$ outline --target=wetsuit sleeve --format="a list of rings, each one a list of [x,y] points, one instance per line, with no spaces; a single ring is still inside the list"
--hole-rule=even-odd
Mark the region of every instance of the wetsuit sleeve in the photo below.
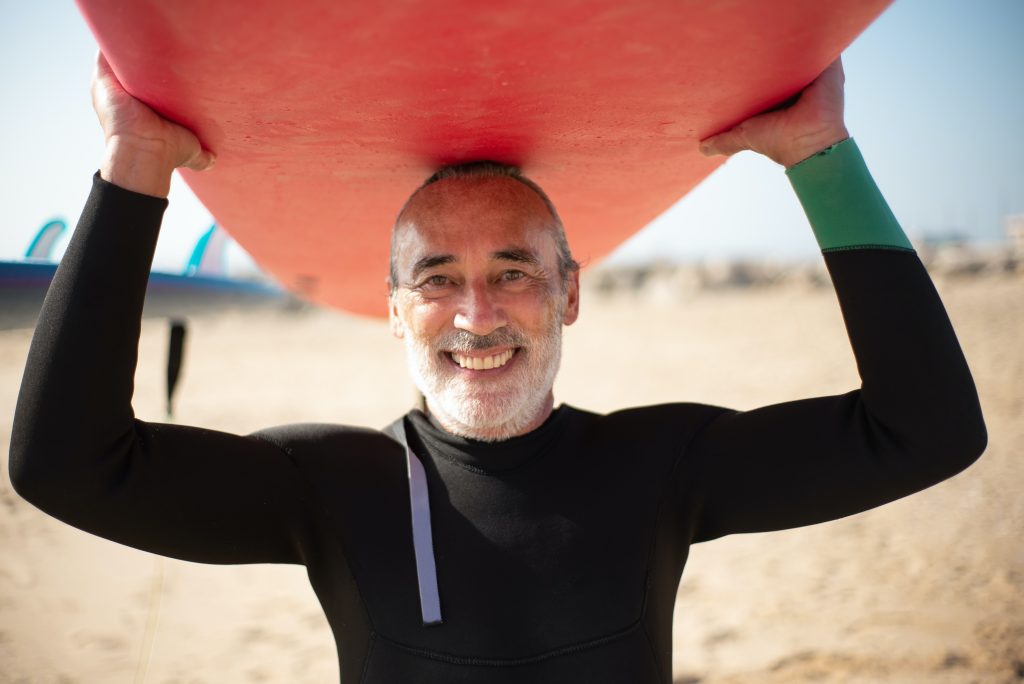
[[[680,489],[698,506],[694,542],[736,533],[774,530],[817,523],[856,513],[916,492],[953,475],[970,465],[985,449],[986,433],[976,390],[950,321],[927,273],[874,184],[853,141],[848,140],[792,168],[787,172],[816,232],[840,305],[862,382],[860,389],[843,395],[790,402],[743,412],[725,411],[710,421],[693,440],[686,456],[691,466]],[[799,319],[778,323],[800,326]]]
[[[302,502],[302,484],[293,463],[280,448],[262,440],[194,428],[136,421],[131,404],[141,317],[148,274],[166,201],[124,190],[97,177],[80,222],[47,294],[32,342],[17,405],[11,443],[10,477],[17,492],[40,509],[80,529],[141,549],[183,559],[209,563],[300,562],[306,516]]]

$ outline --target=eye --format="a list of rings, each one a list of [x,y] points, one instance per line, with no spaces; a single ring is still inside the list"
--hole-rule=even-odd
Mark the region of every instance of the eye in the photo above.
[[[454,281],[448,276],[443,274],[432,274],[421,280],[415,289],[425,295],[434,295],[443,293],[449,290],[454,285]]]
[[[509,270],[504,272],[500,275],[502,281],[513,281],[518,280],[525,277],[525,273],[519,270]]]
[[[422,296],[432,298],[445,296],[458,287],[458,283],[452,275],[446,275],[443,273],[433,273],[424,277],[414,289]]]
[[[442,275],[432,275],[427,278],[424,282],[425,285],[432,287],[442,287],[446,285],[450,282],[446,276]]]

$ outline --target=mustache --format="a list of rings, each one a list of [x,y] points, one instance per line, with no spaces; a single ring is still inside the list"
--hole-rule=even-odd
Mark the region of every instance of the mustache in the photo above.
[[[526,347],[528,341],[525,335],[515,329],[501,328],[486,335],[480,336],[464,330],[452,331],[435,342],[435,349],[451,352],[468,352],[500,346]]]

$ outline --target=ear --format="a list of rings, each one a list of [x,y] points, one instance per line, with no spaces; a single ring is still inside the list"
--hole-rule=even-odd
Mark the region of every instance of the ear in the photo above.
[[[388,314],[390,330],[395,338],[402,339],[405,333],[405,325],[401,318],[398,308],[398,294],[397,289],[393,289],[388,297]]]
[[[580,294],[579,279],[579,271],[577,270],[572,272],[566,285],[566,290],[565,295],[567,299],[562,321],[564,325],[571,325],[577,320],[579,312],[579,298]]]

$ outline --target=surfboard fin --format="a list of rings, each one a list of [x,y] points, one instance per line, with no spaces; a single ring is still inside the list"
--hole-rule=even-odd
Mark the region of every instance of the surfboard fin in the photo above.
[[[51,260],[54,246],[57,241],[67,228],[67,223],[61,219],[53,219],[44,224],[37,233],[26,251],[25,258],[28,259]]]
[[[188,261],[183,274],[187,276],[204,275],[202,276],[225,277],[226,273],[225,262],[225,250],[229,239],[226,233],[214,223],[198,240]]]

